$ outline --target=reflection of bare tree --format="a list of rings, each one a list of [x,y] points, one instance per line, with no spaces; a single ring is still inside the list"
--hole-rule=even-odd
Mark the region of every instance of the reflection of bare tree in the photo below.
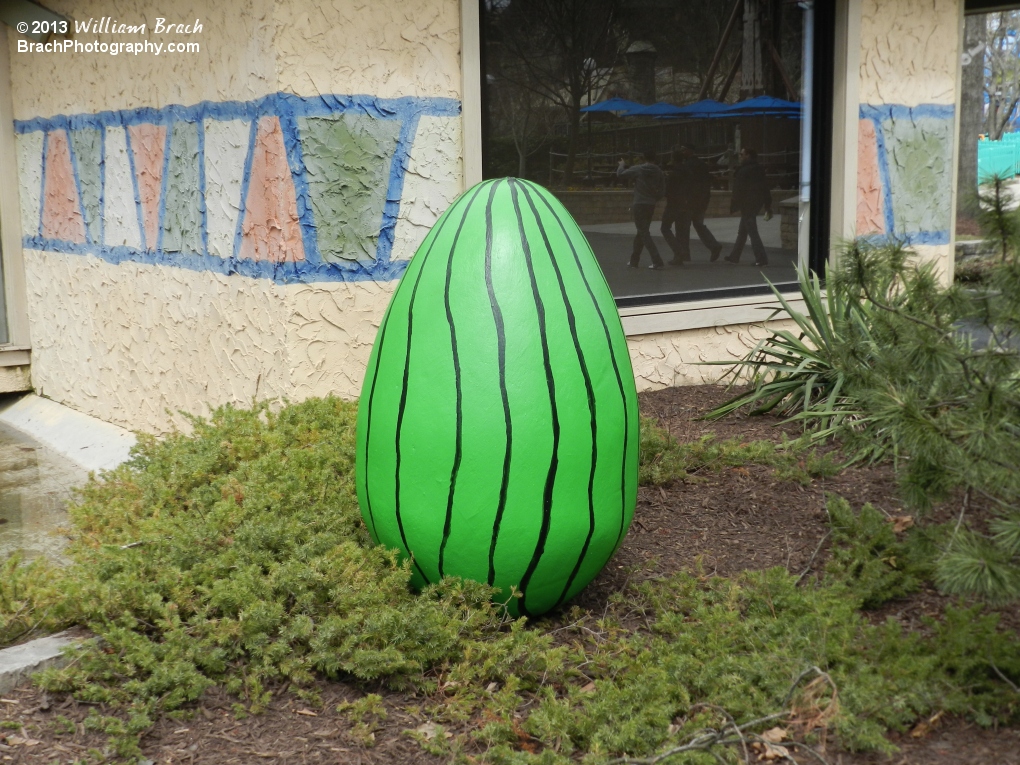
[[[991,140],[999,140],[1002,135],[1020,101],[1020,11],[987,14],[987,46],[985,56],[985,63],[987,71],[985,87],[988,95],[988,107],[985,119],[985,130]]]
[[[567,154],[563,182],[569,184],[572,180],[580,130],[580,108],[589,90],[591,69],[588,59],[593,59],[600,66],[613,66],[617,55],[616,32],[614,25],[619,0],[487,0],[488,38],[500,49],[490,62],[489,72],[563,110],[567,119]]]
[[[542,148],[552,131],[554,122],[550,106],[547,102],[532,91],[519,85],[513,80],[506,80],[494,84],[494,97],[492,101],[494,107],[495,133],[511,136],[518,158],[517,176],[521,178],[527,177],[527,159]]]

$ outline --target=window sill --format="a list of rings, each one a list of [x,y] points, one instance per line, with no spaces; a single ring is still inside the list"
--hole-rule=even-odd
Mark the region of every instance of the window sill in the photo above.
[[[7,346],[0,346],[0,367],[22,366],[30,364],[31,358],[31,352],[29,347],[25,347],[9,345]]]
[[[625,334],[631,336],[674,331],[698,329],[762,322],[768,319],[774,310],[782,308],[775,296],[754,295],[741,298],[729,297],[685,303],[622,307],[619,310]],[[794,310],[806,311],[805,304],[798,294],[794,293],[785,299]]]

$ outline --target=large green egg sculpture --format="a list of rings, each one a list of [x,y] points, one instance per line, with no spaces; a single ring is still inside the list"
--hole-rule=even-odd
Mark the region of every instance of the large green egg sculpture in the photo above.
[[[635,385],[624,333],[611,292],[583,234],[557,199],[534,183],[511,178],[483,182],[463,194],[439,219],[411,261],[391,301],[374,344],[360,400],[357,429],[357,490],[363,516],[373,540],[410,556],[416,588],[450,575],[492,584],[508,598],[513,588],[521,594],[508,605],[514,615],[537,615],[566,602],[597,575],[622,541],[633,515],[637,491],[638,417]]]

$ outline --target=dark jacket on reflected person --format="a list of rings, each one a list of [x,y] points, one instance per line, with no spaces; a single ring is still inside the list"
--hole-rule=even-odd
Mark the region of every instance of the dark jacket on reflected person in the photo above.
[[[646,162],[623,170],[617,169],[618,178],[636,178],[634,192],[633,205],[655,205],[664,194],[664,174],[658,166],[650,162]]]
[[[706,164],[696,157],[692,157],[687,160],[676,164],[667,176],[666,187],[667,202],[679,208],[702,214],[706,211],[710,201],[711,189],[711,174]]]
[[[756,215],[764,205],[766,210],[771,210],[771,196],[769,186],[764,167],[755,160],[749,159],[742,163],[737,169],[733,178],[732,192],[730,208],[732,212],[740,212],[745,215]]]

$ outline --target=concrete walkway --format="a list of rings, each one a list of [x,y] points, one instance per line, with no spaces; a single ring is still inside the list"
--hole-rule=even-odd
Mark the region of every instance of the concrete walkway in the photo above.
[[[11,427],[35,439],[54,451],[89,471],[109,470],[126,460],[136,440],[134,434],[127,430],[82,413],[54,401],[30,393],[22,396],[6,397],[0,401],[0,423]]]
[[[55,666],[66,664],[66,658],[62,651],[76,642],[64,633],[59,633],[0,650],[0,695],[27,681],[33,673]]]
[[[64,540],[57,530],[68,522],[65,507],[74,489],[87,481],[89,473],[111,469],[126,460],[136,437],[128,431],[71,409],[51,400],[28,394],[3,397],[0,401],[0,561],[18,551],[28,560],[41,554],[60,561]]]

